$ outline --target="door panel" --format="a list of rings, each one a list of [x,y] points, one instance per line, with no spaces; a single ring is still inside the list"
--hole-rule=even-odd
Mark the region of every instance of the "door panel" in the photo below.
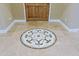
[[[35,21],[33,20],[40,21],[47,21],[48,20],[49,12],[49,4],[47,3],[27,3],[26,5],[25,3],[26,16],[27,21]]]

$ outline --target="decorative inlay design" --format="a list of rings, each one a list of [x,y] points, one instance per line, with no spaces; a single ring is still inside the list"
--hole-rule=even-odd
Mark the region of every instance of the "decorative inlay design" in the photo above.
[[[34,29],[27,31],[22,34],[21,37],[21,42],[26,46],[33,48],[45,48],[50,46],[54,44],[56,40],[56,35],[51,31],[44,29]]]

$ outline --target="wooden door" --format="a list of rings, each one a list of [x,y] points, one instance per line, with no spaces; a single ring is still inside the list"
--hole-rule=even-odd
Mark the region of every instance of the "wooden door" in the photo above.
[[[47,3],[26,3],[25,5],[26,17],[27,21],[47,21],[49,16],[49,4]]]

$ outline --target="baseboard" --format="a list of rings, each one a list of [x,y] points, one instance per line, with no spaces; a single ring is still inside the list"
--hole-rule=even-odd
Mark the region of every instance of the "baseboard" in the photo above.
[[[79,29],[75,28],[76,29],[70,29],[69,32],[78,32],[79,30]]]
[[[26,22],[26,20],[25,19],[21,20],[17,20],[16,18],[15,22]]]
[[[4,30],[0,30],[0,33],[6,33],[6,30],[2,29]]]
[[[59,19],[53,20],[54,19],[50,19],[49,22],[57,22],[61,24],[62,26],[63,24],[63,26],[67,31],[72,32],[78,32],[79,30],[79,28],[75,28],[71,29]]]
[[[12,22],[6,29],[0,30],[0,33],[7,33],[12,27],[15,23],[15,21],[12,21]]]
[[[13,27],[15,23],[20,22],[26,22],[26,20],[14,20],[6,29],[2,30],[0,30],[0,33],[6,33]]]
[[[59,19],[55,20],[51,20],[53,19],[49,20],[49,22],[57,22],[64,26],[65,29],[70,32],[78,32],[79,30],[79,28],[70,29],[69,27],[60,20]],[[0,33],[6,33],[13,27],[15,23],[20,22],[26,22],[26,20],[14,20],[6,29],[2,30],[0,30]]]
[[[60,20],[58,19],[49,19],[48,22],[60,22]]]

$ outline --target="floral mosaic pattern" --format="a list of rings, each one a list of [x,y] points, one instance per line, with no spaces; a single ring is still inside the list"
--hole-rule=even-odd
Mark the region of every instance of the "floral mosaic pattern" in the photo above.
[[[28,31],[27,31],[22,34],[21,37],[21,42],[25,45],[32,48],[45,48],[50,46],[54,44],[56,40],[56,38],[55,34],[51,31],[44,29],[33,29]]]

